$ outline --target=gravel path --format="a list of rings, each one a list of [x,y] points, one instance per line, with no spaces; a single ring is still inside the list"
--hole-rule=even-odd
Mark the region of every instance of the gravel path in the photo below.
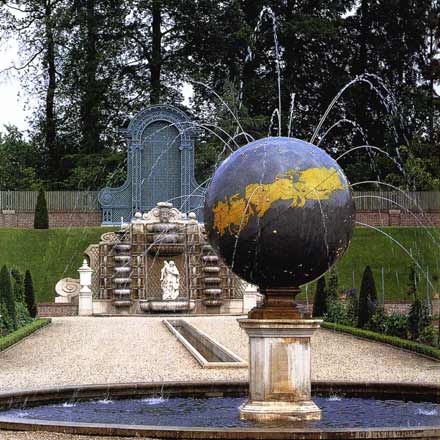
[[[202,369],[194,359],[162,324],[162,318],[122,317],[100,318],[75,318],[54,318],[53,323],[5,352],[0,353],[0,390],[41,387],[45,386],[169,380],[202,380],[247,379],[247,369]],[[320,329],[313,338],[312,377],[319,380],[384,381],[419,382],[440,384],[440,363],[381,344],[358,339],[351,336]],[[248,357],[247,336],[239,327],[235,317],[214,317],[188,318],[190,322],[230,349],[244,359]]]
[[[162,318],[124,317],[98,318],[54,318],[52,325],[39,331],[8,350],[0,353],[0,390],[74,384],[90,384],[141,381],[247,379],[247,369],[203,369],[163,325]],[[312,339],[312,378],[316,380],[327,380],[413,382],[440,384],[440,363],[426,358],[381,344],[358,339],[351,336],[320,329]],[[236,317],[212,317],[185,318],[194,325],[202,330],[244,359],[248,358],[247,335],[239,328]],[[0,435],[1,440],[81,440],[85,437],[43,433],[10,433],[2,431]]]

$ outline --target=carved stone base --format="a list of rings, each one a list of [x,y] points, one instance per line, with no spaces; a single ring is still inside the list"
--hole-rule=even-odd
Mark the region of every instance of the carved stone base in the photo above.
[[[315,420],[320,418],[321,411],[311,400],[311,363],[310,340],[315,330],[319,328],[321,320],[285,319],[244,319],[238,321],[249,337],[249,401],[240,408],[240,418],[248,420],[266,421],[275,420]]]
[[[261,421],[274,421],[279,420],[294,421],[321,420],[321,411],[313,401],[309,400],[307,401],[290,402],[274,401],[256,401],[244,403],[240,408],[240,420]]]
[[[248,316],[251,319],[263,320],[280,319],[286,320],[287,319],[295,319],[297,320],[301,318],[301,313],[295,301],[295,297],[300,293],[300,288],[276,288],[272,289],[260,289],[263,296],[263,303],[249,311]]]

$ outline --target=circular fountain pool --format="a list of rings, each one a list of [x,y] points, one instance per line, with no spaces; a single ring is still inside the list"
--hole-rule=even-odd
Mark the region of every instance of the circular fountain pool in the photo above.
[[[312,386],[315,401],[323,411],[321,421],[258,423],[240,420],[238,408],[246,399],[248,386],[246,382],[228,382],[146,383],[80,386],[0,393],[0,429],[53,431],[76,434],[159,438],[212,439],[322,439],[361,438],[365,439],[404,438],[440,438],[440,387],[427,385],[373,383],[315,382]]]
[[[159,398],[151,397],[139,399],[110,400],[106,399],[81,402],[67,402],[56,404],[44,405],[28,408],[13,409],[3,412],[2,416],[20,418],[64,422],[111,424],[198,427],[241,428],[257,427],[274,428],[361,428],[437,426],[440,422],[440,404],[425,402],[417,402],[397,400],[382,400],[367,398],[351,398],[334,395],[327,397],[315,396],[314,400],[322,411],[322,419],[318,421],[302,422],[276,422],[260,424],[240,420],[238,408],[246,399],[242,397],[227,397],[193,398],[185,397]]]

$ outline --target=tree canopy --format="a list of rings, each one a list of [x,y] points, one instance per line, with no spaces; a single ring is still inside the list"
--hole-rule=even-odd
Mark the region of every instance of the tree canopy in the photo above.
[[[0,4],[0,27],[2,35],[19,41],[22,64],[8,69],[19,74],[32,111],[29,138],[10,126],[0,138],[0,189],[34,189],[44,185],[46,189],[96,189],[123,181],[125,148],[120,129],[133,114],[151,103],[171,103],[185,109],[182,87],[191,85],[194,93],[188,111],[197,122],[209,124],[210,130],[201,130],[196,159],[197,176],[200,182],[210,175],[225,145],[217,136],[221,136],[233,149],[246,141],[243,131],[256,138],[271,135],[290,135],[309,140],[334,96],[350,81],[359,78],[356,85],[345,90],[314,140],[335,157],[355,146],[374,145],[385,151],[394,161],[374,150],[360,149],[341,158],[341,164],[352,182],[377,179],[405,188],[427,190],[440,189],[439,116],[440,100],[436,90],[440,77],[438,38],[440,33],[439,2],[435,0],[331,0],[324,2],[308,0],[230,0],[219,2],[208,0],[2,0]],[[282,111],[279,119],[273,111],[278,108]],[[218,97],[230,106],[230,112]]]

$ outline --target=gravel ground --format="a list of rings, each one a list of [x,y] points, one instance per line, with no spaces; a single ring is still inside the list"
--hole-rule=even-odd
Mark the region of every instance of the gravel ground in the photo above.
[[[89,384],[122,382],[174,380],[202,380],[247,379],[247,369],[203,369],[163,325],[162,318],[124,317],[98,318],[75,318],[54,318],[52,324],[0,354],[0,390],[74,384]],[[378,343],[361,340],[351,336],[320,329],[312,339],[312,378],[317,380],[380,381],[418,382],[440,384],[440,362],[432,360]],[[246,334],[239,328],[236,317],[212,317],[186,318],[195,326],[208,334],[244,359],[248,359],[248,344]],[[86,437],[44,433],[10,433],[2,431],[0,435],[0,440],[81,440]]]
[[[204,380],[247,379],[247,369],[203,369],[164,326],[161,318],[125,317],[97,318],[75,318],[54,318],[53,323],[10,349],[0,353],[0,390],[74,384],[88,384],[126,382],[142,382],[168,380]],[[358,339],[351,336],[320,329],[312,339],[312,378],[316,380],[386,381],[440,383],[440,363],[426,358],[381,344]],[[244,359],[248,359],[248,345],[246,333],[239,328],[236,317],[213,317],[187,318],[191,323],[230,349]]]
[[[321,329],[312,337],[312,380],[370,381],[422,383],[440,384],[440,362],[382,344],[359,339],[349,335]],[[248,361],[248,350],[247,337],[244,331],[240,329],[235,319],[220,317],[204,318],[189,318],[188,321],[233,351],[244,359]]]

